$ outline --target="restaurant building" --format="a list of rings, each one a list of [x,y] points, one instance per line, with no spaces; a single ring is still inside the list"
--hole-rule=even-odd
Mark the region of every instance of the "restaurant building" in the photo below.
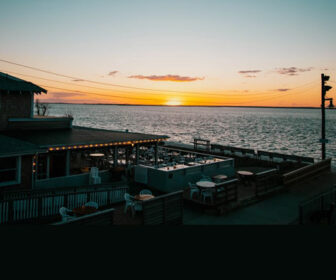
[[[116,131],[76,126],[72,126],[73,118],[69,116],[58,117],[48,116],[40,116],[34,115],[34,95],[47,94],[46,90],[30,82],[0,72],[0,192],[5,190],[38,189],[73,186],[90,185],[90,167],[98,167],[101,183],[109,182],[115,175],[128,166],[138,164],[140,151],[149,148],[153,149],[153,163],[157,165],[158,157],[158,146],[166,140],[169,136],[134,133],[126,131]]]

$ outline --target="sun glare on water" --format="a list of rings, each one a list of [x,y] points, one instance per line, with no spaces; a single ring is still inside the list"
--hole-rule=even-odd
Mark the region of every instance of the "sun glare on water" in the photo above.
[[[182,104],[182,103],[179,99],[175,98],[172,98],[168,100],[165,105],[170,106],[178,106]]]

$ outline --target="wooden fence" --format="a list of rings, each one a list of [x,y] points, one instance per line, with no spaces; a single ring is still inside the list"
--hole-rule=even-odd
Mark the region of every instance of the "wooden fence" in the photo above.
[[[237,201],[238,197],[238,189],[237,185],[238,183],[238,179],[232,179],[222,183],[218,183],[214,189],[213,196],[213,205],[216,206],[222,206],[231,202],[233,202]]]
[[[0,224],[34,223],[43,223],[46,221],[56,220],[60,218],[59,209],[64,206],[70,209],[82,206],[84,204],[89,201],[94,201],[98,203],[99,207],[107,207],[115,203],[124,201],[124,194],[128,191],[128,187],[117,187],[109,190],[96,190],[80,192],[70,193],[34,196],[30,196],[20,199],[13,199],[15,198],[0,201]]]
[[[143,225],[160,225],[164,224],[175,225],[179,225],[183,223],[183,191],[178,191],[164,195],[145,201],[144,200],[142,204],[143,210]]]
[[[329,212],[329,211],[334,209],[331,208],[333,203],[336,203],[336,189],[335,187],[332,189],[327,191],[313,197],[300,203],[299,206],[299,224],[311,224],[314,214],[318,214],[321,215],[322,213],[326,213],[330,215],[333,213]],[[330,218],[332,217],[327,217]]]
[[[53,223],[52,225],[60,226],[67,225],[75,225],[92,226],[90,225],[97,226],[104,226],[113,225],[114,215],[115,208],[111,208],[105,210],[99,211],[95,213],[89,214],[82,217],[80,217],[66,221],[56,222],[58,223]]]
[[[274,191],[277,189],[282,187],[282,183],[281,178],[277,169],[272,169],[265,171],[257,173],[256,174],[254,179],[255,181],[255,193],[256,197],[259,197],[265,195]]]
[[[331,167],[331,158],[324,160],[314,164],[306,166],[283,175],[283,183],[285,186],[288,185],[293,184],[306,179],[311,178],[321,173],[326,171],[330,171]]]

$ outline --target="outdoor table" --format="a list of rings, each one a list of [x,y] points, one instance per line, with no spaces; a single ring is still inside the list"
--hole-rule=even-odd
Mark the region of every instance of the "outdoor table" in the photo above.
[[[226,175],[218,174],[220,175],[216,175],[211,178],[216,182],[222,182],[228,178]]]
[[[93,153],[89,154],[90,158],[91,156],[93,160],[93,164],[96,165],[100,165],[100,162],[101,158],[105,156],[103,153]]]
[[[92,153],[88,155],[91,157],[104,157],[104,154],[102,153]]]
[[[155,196],[148,194],[137,194],[139,195],[135,195],[134,198],[135,200],[139,200],[142,201],[151,199],[155,197]]]
[[[237,173],[243,176],[251,176],[255,174],[249,171],[237,171]]]
[[[214,191],[211,189],[213,188],[217,185],[213,182],[209,181],[198,181],[197,183],[196,181],[196,186],[200,188],[201,196],[202,199],[202,190],[209,190],[210,192]]]
[[[196,185],[200,188],[212,188],[216,186],[217,185],[213,182],[209,181],[198,181],[200,182],[196,182]]]
[[[87,206],[82,206],[80,207],[75,208],[71,211],[77,216],[81,216],[90,214],[99,211],[96,208]]]
[[[254,177],[254,173],[253,173],[249,171],[244,171],[240,170],[242,171],[237,171],[237,174],[241,177],[242,181],[245,185],[251,185],[252,181]]]

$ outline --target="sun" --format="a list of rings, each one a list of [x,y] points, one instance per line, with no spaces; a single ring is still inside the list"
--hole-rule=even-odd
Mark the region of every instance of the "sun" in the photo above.
[[[182,104],[181,100],[177,98],[170,98],[166,103],[165,105],[170,106],[178,106]]]

